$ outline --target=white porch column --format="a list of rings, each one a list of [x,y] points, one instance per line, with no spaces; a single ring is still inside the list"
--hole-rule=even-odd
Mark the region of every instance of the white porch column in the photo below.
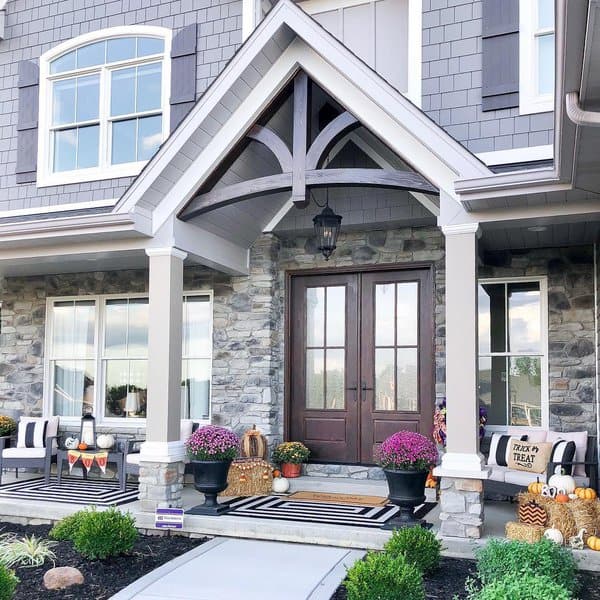
[[[149,260],[149,320],[148,343],[148,384],[146,422],[146,442],[142,445],[140,457],[140,498],[143,510],[153,510],[158,506],[181,506],[185,449],[180,438],[181,398],[183,262],[188,255],[175,247],[146,249]]]
[[[441,535],[460,537],[480,537],[483,520],[483,481],[488,475],[483,458],[479,451],[479,430],[477,380],[478,343],[477,338],[477,242],[479,234],[478,223],[442,227],[446,240],[446,361],[447,443],[441,466],[433,472],[441,478]]]

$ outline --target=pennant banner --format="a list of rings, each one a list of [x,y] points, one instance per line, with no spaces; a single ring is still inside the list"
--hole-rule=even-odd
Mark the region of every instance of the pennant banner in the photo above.
[[[95,460],[104,475],[106,468],[108,456],[108,452],[106,451],[94,453],[82,452],[75,450],[69,450],[67,454],[69,467],[69,472],[71,473],[73,467],[80,458],[88,474]]]

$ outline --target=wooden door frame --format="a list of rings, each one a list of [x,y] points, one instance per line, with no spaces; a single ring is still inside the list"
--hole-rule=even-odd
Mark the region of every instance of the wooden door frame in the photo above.
[[[370,265],[327,267],[307,269],[288,269],[284,271],[285,279],[284,302],[285,302],[284,319],[284,399],[283,410],[284,440],[289,440],[291,425],[291,346],[290,342],[291,310],[291,295],[292,281],[294,277],[318,275],[325,275],[345,273],[355,273],[360,274],[378,271],[395,271],[428,270],[431,278],[433,298],[430,326],[432,335],[435,338],[435,311],[436,307],[435,294],[435,261],[419,261],[408,263],[390,263]],[[431,371],[435,379],[436,370],[435,365],[435,340],[433,339],[431,356],[429,358],[432,367]],[[434,403],[435,389],[435,380],[430,384],[431,394],[430,402]]]

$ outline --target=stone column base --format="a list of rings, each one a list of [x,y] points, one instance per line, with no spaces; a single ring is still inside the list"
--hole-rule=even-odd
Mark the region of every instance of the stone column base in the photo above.
[[[441,525],[440,532],[442,536],[478,539],[482,533],[484,519],[483,480],[446,477],[442,477],[440,485],[441,503],[441,511],[440,515]]]
[[[185,464],[181,461],[167,463],[163,462],[140,462],[139,483],[139,497],[142,511],[149,512],[154,512],[158,507],[163,508],[168,507],[179,508],[183,507],[182,495]]]

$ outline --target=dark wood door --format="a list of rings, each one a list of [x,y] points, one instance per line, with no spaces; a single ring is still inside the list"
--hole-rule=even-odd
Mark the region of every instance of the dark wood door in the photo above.
[[[416,431],[429,435],[432,427],[433,397],[433,302],[430,270],[414,270],[293,276],[291,280],[288,342],[290,346],[290,404],[289,439],[303,441],[312,450],[311,461],[372,464],[379,444],[390,434],[401,429]]]

